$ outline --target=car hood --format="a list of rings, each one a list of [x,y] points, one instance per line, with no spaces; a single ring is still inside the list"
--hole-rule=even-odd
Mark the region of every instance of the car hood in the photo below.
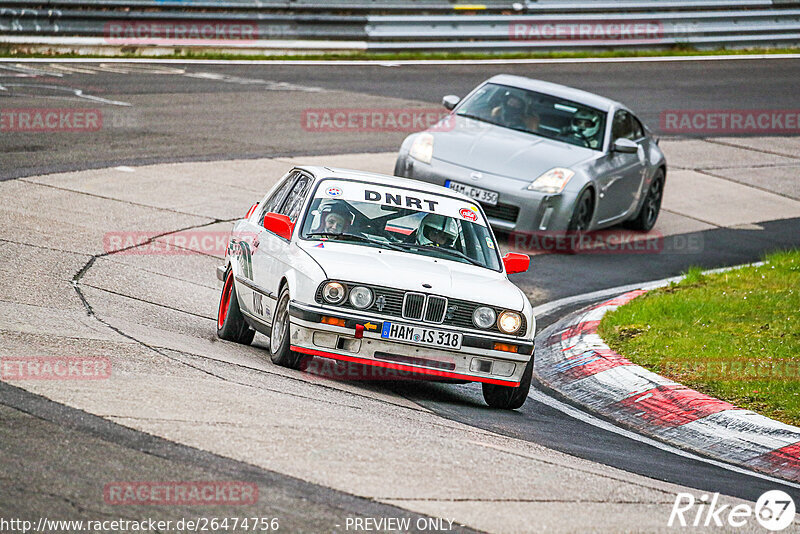
[[[325,272],[328,278],[394,288],[403,290],[424,292],[517,310],[523,309],[524,302],[521,290],[507,279],[503,273],[467,264],[431,257],[346,243],[326,241],[322,248],[319,241],[301,241],[297,244],[315,259]],[[429,284],[432,288],[424,288],[421,284]]]
[[[448,131],[429,131],[434,137],[434,145],[433,158],[478,171],[521,180],[529,183],[545,172],[555,167],[572,167],[580,163],[598,156],[600,152],[587,148],[573,145],[463,117],[456,116],[454,128]]]

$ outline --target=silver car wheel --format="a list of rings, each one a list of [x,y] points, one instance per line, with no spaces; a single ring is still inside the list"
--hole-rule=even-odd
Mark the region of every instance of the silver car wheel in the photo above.
[[[288,319],[288,306],[289,296],[286,292],[283,297],[278,303],[272,328],[270,339],[270,352],[274,354],[279,350],[283,342]]]

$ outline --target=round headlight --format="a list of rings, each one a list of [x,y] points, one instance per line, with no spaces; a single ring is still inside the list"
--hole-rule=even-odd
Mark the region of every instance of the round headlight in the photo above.
[[[522,319],[519,313],[511,311],[505,311],[500,314],[498,321],[498,326],[501,331],[505,333],[510,334],[517,332],[520,328],[522,324]]]
[[[477,308],[473,313],[473,320],[474,324],[480,328],[490,328],[494,323],[496,318],[496,314],[493,309],[488,307],[483,306]]]
[[[361,286],[357,286],[350,291],[350,296],[349,298],[351,303],[355,308],[362,309],[368,308],[372,304],[373,296],[371,289]]]
[[[332,304],[340,304],[344,300],[346,291],[344,286],[338,282],[328,282],[323,288],[322,294],[325,301]]]

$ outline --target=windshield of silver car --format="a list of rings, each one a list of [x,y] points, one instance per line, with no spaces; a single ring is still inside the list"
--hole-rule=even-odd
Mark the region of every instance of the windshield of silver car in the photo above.
[[[388,249],[480,266],[497,271],[502,270],[495,240],[481,211],[474,203],[453,197],[441,196],[423,191],[347,180],[327,179],[319,183],[305,215],[301,235],[302,239],[328,240],[346,242],[361,246]]]
[[[606,119],[606,113],[593,108],[560,98],[524,89],[496,84],[485,84],[466,100],[457,110],[457,115],[471,118],[512,129],[534,134],[572,144],[597,150],[602,150]]]

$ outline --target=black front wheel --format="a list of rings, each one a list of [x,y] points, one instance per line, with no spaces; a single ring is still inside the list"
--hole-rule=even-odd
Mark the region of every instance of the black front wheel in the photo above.
[[[484,400],[490,407],[494,408],[512,410],[520,408],[524,403],[527,398],[531,385],[533,365],[533,358],[531,358],[524,371],[519,386],[515,387],[484,383],[482,385]]]
[[[594,208],[594,203],[592,191],[586,188],[580,195],[574,209],[572,218],[569,224],[568,230],[574,232],[584,232],[588,230],[592,219]]]

